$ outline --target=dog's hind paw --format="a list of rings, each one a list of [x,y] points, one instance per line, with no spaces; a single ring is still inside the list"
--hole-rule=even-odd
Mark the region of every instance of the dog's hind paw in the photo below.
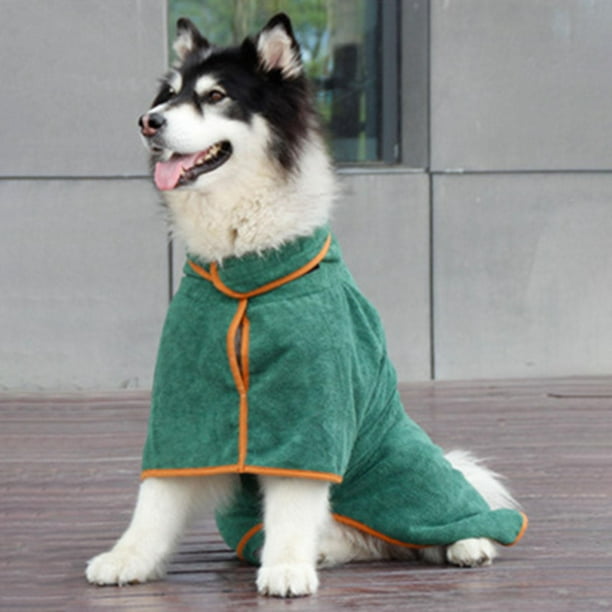
[[[496,551],[494,545],[489,539],[483,538],[472,538],[458,541],[447,548],[446,553],[447,560],[450,564],[462,567],[476,567],[490,565],[492,561],[496,556]]]
[[[308,564],[280,564],[269,567],[261,567],[258,572],[257,579],[257,586],[258,592],[262,595],[277,597],[300,597],[315,594],[319,583],[315,567]]]
[[[163,569],[153,564],[148,559],[129,550],[112,550],[95,557],[88,562],[86,570],[86,577],[89,582],[100,586],[115,585],[119,586],[142,583],[163,577]]]

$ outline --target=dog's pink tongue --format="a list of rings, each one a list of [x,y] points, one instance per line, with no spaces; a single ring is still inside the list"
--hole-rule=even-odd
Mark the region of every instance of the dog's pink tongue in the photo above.
[[[157,162],[155,166],[154,177],[154,182],[158,189],[163,190],[171,190],[175,188],[180,178],[182,170],[186,170],[194,166],[197,158],[200,153],[195,153],[191,155],[175,156],[168,161],[162,162]]]

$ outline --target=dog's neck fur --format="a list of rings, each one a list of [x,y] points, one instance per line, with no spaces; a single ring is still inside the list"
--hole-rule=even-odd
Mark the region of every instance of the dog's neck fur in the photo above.
[[[221,261],[229,257],[239,257],[249,253],[260,253],[269,249],[275,249],[299,237],[308,236],[315,230],[328,222],[336,192],[335,177],[323,144],[318,134],[305,142],[300,159],[300,166],[291,173],[282,170],[268,159],[254,159],[250,165],[241,167],[240,172],[199,190],[178,190],[163,193],[169,208],[169,218],[174,236],[184,242],[190,255],[204,261]]]

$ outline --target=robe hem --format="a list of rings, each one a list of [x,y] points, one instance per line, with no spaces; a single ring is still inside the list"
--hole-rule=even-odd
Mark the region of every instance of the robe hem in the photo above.
[[[299,469],[278,468],[262,466],[232,464],[220,466],[187,468],[159,468],[145,469],[141,471],[141,480],[152,477],[179,477],[202,476],[224,474],[245,474],[300,478],[327,481],[336,484],[340,484],[344,478],[340,475],[333,473]]]
[[[421,544],[414,544],[402,541],[388,536],[381,532],[375,530],[360,522],[345,516],[333,512],[332,517],[338,522],[358,530],[366,534],[392,545],[416,550],[420,550],[440,545],[434,544],[429,545]],[[263,523],[258,523],[244,534],[240,540],[236,548],[236,553],[239,559],[243,561],[248,561],[244,555],[244,551],[250,540],[263,529]],[[513,546],[521,540],[527,530],[528,524],[528,518],[525,513],[519,512],[523,519],[522,527],[513,541],[509,543],[505,543],[496,541],[497,543],[508,547]]]

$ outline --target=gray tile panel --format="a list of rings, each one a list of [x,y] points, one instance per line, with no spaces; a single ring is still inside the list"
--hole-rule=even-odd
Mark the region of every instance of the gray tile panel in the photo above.
[[[156,88],[156,81],[166,64],[165,0],[105,0],[101,2],[66,0],[3,0],[1,6],[3,31],[0,42],[2,92],[0,176],[120,176],[141,175],[147,172],[146,156],[137,132],[137,119],[149,106]]]
[[[167,303],[166,233],[153,191],[147,180],[0,180],[0,243],[2,247],[0,272],[0,389],[51,389],[147,387],[151,384],[156,348]]]
[[[429,258],[429,188],[427,175],[420,173],[375,173],[371,174],[342,174],[343,196],[337,206],[332,226],[341,243],[345,257],[353,275],[364,293],[378,309],[385,327],[390,355],[397,369],[400,380],[425,380],[430,378]]]
[[[457,169],[482,170],[575,170],[612,168],[612,114],[610,110],[612,83],[610,76],[612,4],[609,0],[432,0],[431,86],[432,167],[436,170]]]
[[[612,176],[605,174],[526,174],[515,175],[437,176],[434,183],[434,269],[435,373],[439,379],[584,375],[606,374],[612,370],[612,284],[609,279],[612,266],[612,215],[609,210],[612,199]]]

